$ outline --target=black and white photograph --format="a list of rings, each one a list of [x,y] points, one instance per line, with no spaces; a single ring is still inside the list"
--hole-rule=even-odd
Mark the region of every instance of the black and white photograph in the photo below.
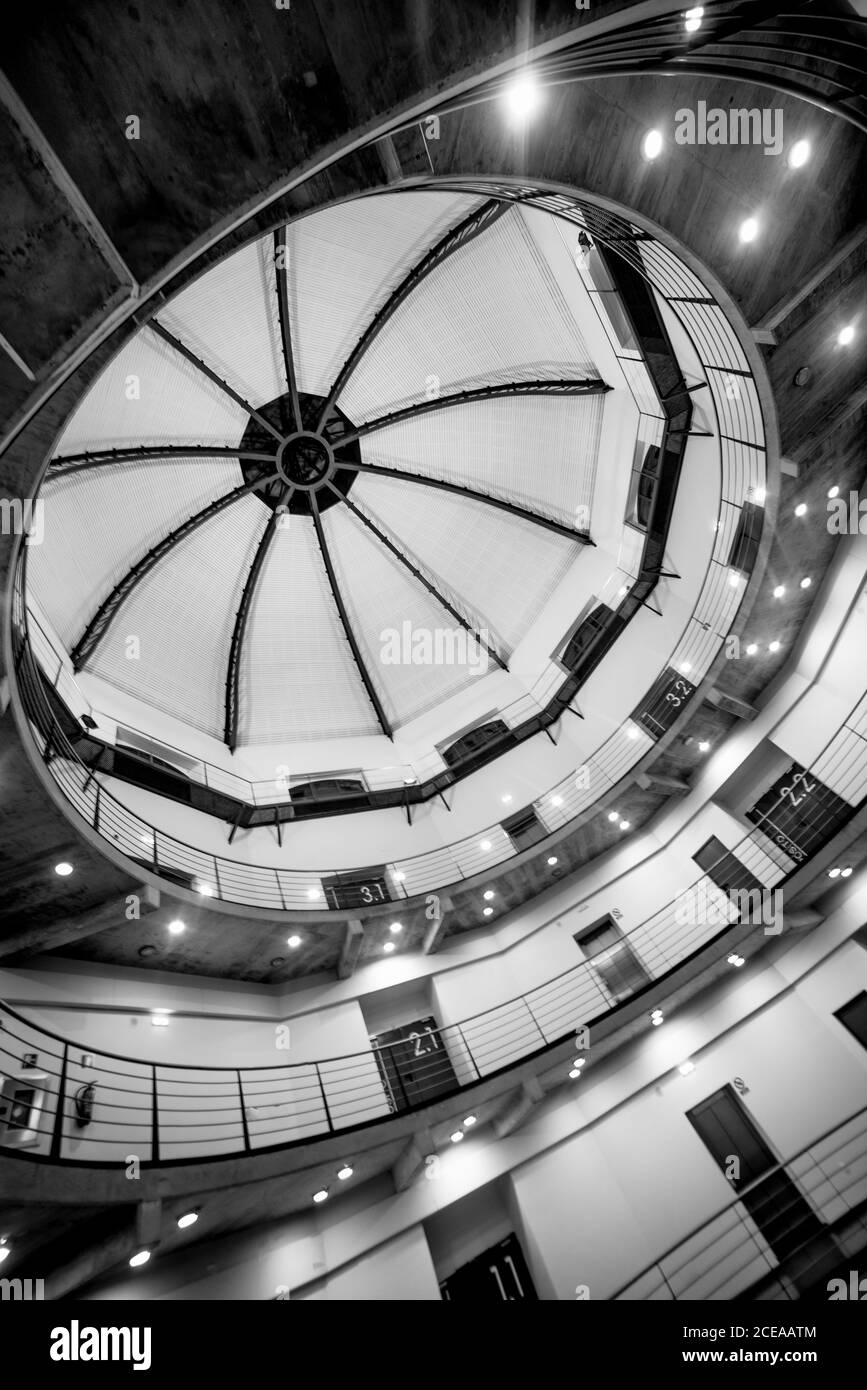
[[[326,1372],[371,1343],[279,1303],[576,1304],[557,1334],[632,1372],[800,1363],[832,1385],[859,1362],[867,1271],[867,0],[714,0],[692,8],[650,0],[9,0],[0,63],[0,1314],[8,1381],[183,1373],[243,1383],[310,1335]],[[420,1337],[470,1328],[448,1310],[417,1329],[388,1313],[377,1354],[417,1377]],[[523,1344],[539,1317],[485,1310],[475,1331]]]

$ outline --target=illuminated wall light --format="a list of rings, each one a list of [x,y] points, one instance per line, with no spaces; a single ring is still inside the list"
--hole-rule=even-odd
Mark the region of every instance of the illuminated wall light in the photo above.
[[[148,1262],[150,1258],[150,1250],[141,1250],[129,1259],[129,1266],[132,1268],[137,1268],[142,1266]]]
[[[168,923],[168,932],[173,935],[181,935],[185,930],[185,923],[179,919],[175,919]]]
[[[711,746],[709,742],[705,740],[699,742],[698,746],[699,752],[705,753],[709,751]]]
[[[313,1202],[318,1204],[323,1202],[328,1199],[329,1194],[327,1189],[321,1189],[314,1193],[312,1198]]]
[[[338,1180],[343,1181],[348,1180],[353,1174],[354,1170],[352,1166],[348,1164],[344,1164],[337,1172],[337,1176]]]
[[[619,823],[619,828],[621,831],[625,831],[629,829],[631,823],[627,820],[621,820]]]
[[[841,878],[847,878],[851,876],[853,872],[853,868],[851,866],[847,866],[841,870]]]
[[[663,147],[663,138],[661,132],[656,129],[651,129],[645,136],[642,143],[642,152],[644,159],[650,161],[656,159],[661,152]]]
[[[383,946],[383,950],[385,954],[390,954],[394,952],[396,948],[396,944],[391,941],[386,941]]]
[[[704,11],[703,7],[694,7],[684,12],[684,26],[687,32],[695,32],[701,27]]]
[[[391,923],[389,929],[392,934],[398,934],[402,931],[403,927],[402,922],[396,921]]]
[[[732,953],[727,959],[727,963],[728,963],[737,969],[745,964],[745,959],[736,953]]]
[[[680,1075],[684,1076],[688,1075],[695,1070],[695,1064],[691,1061],[686,1061],[679,1065],[678,1070]]]
[[[755,643],[750,643],[746,648],[746,655],[754,655],[758,650],[758,645]]]
[[[463,1124],[465,1128],[469,1128],[476,1124],[477,1120],[477,1116],[474,1113],[464,1117]]]
[[[828,498],[832,498],[836,497],[840,493],[840,489],[838,485],[834,485],[828,490],[827,495]]]
[[[489,901],[493,899],[495,895],[494,890],[489,889],[484,892],[483,896],[485,901]]]
[[[563,802],[563,797],[559,795],[556,795],[551,797],[551,804],[556,807],[562,806]]]
[[[660,1026],[664,1021],[664,1016],[661,1009],[655,1009],[651,1012],[650,1021],[653,1026]]]
[[[512,794],[507,793],[502,796],[501,800],[503,804],[508,804],[513,800]]]
[[[151,1015],[151,1021],[153,1026],[168,1026],[169,1022],[169,1011],[164,1009],[155,1009]]]
[[[799,503],[794,510],[794,515],[797,517],[803,517],[807,512],[807,505],[804,503]]]
[[[803,589],[807,589],[811,587],[812,581],[811,577],[808,576],[803,578],[800,582],[800,587]]]
[[[741,223],[738,233],[739,239],[742,243],[747,244],[752,242],[756,239],[759,229],[759,225],[756,218],[751,217],[746,219]]]
[[[54,870],[57,875],[64,877],[71,875],[74,871],[73,866],[69,863],[65,861],[62,861],[54,866]]]
[[[549,856],[547,859],[547,864],[550,866],[555,866],[558,862],[558,856]]]
[[[491,841],[486,839],[480,842],[480,847],[483,852],[487,852],[491,850],[492,846]]]
[[[854,340],[855,334],[854,326],[850,324],[843,327],[840,331],[837,337],[837,341],[840,346],[847,346]]]
[[[768,649],[770,653],[775,653],[780,650],[781,645],[778,640],[773,640],[769,645]]]
[[[287,939],[287,945],[293,949],[297,949],[301,944],[301,936],[294,934]]]
[[[581,1074],[580,1070],[574,1068],[569,1071],[569,1078],[573,1080],[580,1078]]]
[[[833,879],[841,875],[841,870],[839,866],[836,866],[828,871],[828,876]]]
[[[785,586],[781,585],[777,585],[773,591],[773,597],[778,599],[784,596],[786,591]]]
[[[455,1144],[461,1142],[464,1138],[464,1130],[455,1130],[450,1137],[451,1142]]]
[[[504,96],[507,112],[513,122],[524,122],[534,114],[541,104],[542,96],[540,85],[532,73],[525,72],[515,79],[506,90]]]
[[[608,817],[609,822],[617,822],[620,818],[619,812],[613,810],[608,813]]]
[[[788,166],[794,169],[801,168],[806,163],[810,156],[811,150],[810,142],[805,139],[801,139],[794,144],[790,150],[787,158]]]
[[[195,1224],[198,1219],[198,1213],[194,1211],[185,1214],[178,1218],[177,1225],[180,1229],[185,1229]]]

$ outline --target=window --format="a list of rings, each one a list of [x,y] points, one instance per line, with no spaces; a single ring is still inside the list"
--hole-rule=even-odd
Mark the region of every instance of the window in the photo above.
[[[857,1040],[863,1047],[867,1048],[867,991],[863,991],[835,1012],[834,1015]]]
[[[744,889],[749,891],[762,890],[762,884],[717,837],[711,837],[692,857],[714,883],[725,892]]]
[[[574,939],[615,1001],[621,1002],[651,983],[651,978],[611,917],[606,917],[586,930],[575,934]]]

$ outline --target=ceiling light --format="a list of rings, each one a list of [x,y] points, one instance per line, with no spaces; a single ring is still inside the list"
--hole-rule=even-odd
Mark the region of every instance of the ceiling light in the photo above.
[[[129,1259],[129,1266],[133,1268],[137,1268],[142,1266],[147,1263],[150,1258],[150,1250],[141,1250]]]
[[[555,866],[558,862],[558,856],[549,856],[547,859],[547,864],[550,866]]]
[[[551,804],[556,807],[562,806],[563,802],[563,797],[560,795],[554,795],[551,799]]]
[[[404,785],[411,785],[415,784],[416,779],[412,774],[404,776]]]
[[[507,793],[502,796],[501,800],[504,804],[508,804],[513,800],[512,795]]]
[[[664,1021],[664,1016],[662,1010],[657,1008],[652,1011],[650,1017],[651,1024],[654,1026],[660,1026]]]
[[[619,823],[619,829],[624,832],[630,828],[630,822],[627,820],[621,820]]]
[[[854,326],[850,324],[843,327],[838,334],[837,341],[839,345],[846,346],[853,341],[855,334]]]
[[[742,243],[750,243],[755,240],[759,229],[757,220],[751,217],[746,219],[741,223],[738,234],[739,238]]]
[[[699,742],[698,747],[700,752],[704,753],[709,751],[711,746],[709,742],[705,740]]]
[[[686,1061],[679,1065],[678,1070],[681,1075],[685,1076],[691,1073],[695,1068],[693,1061]]]
[[[11,1252],[11,1248],[5,1242],[0,1247],[0,1263],[2,1263],[8,1256]]]
[[[354,1171],[351,1165],[345,1164],[337,1171],[337,1176],[338,1180],[343,1181],[347,1180],[352,1176]]]
[[[744,958],[736,953],[732,953],[727,959],[727,963],[736,968],[742,966],[745,962]]]
[[[201,896],[209,897],[213,895],[213,889],[211,885],[206,883],[197,885],[197,890]]]
[[[56,865],[54,870],[56,874],[63,877],[71,875],[73,872],[73,866],[69,863],[65,861],[62,861]]]
[[[779,641],[775,640],[769,644],[768,650],[772,653],[776,653],[779,650],[781,645]]]
[[[312,887],[307,890],[307,897],[311,900],[317,900],[321,895],[321,890],[316,887]]]
[[[294,934],[287,939],[287,944],[290,948],[294,949],[299,947],[301,943],[301,936]]]
[[[658,157],[663,147],[663,140],[660,130],[652,129],[646,134],[642,143],[642,151],[643,157],[647,160],[652,160]]]
[[[484,900],[489,901],[493,899],[495,895],[494,890],[487,889],[483,894]]]
[[[807,510],[807,505],[804,503],[799,503],[794,510],[794,516],[800,517],[806,514]]]
[[[469,1128],[476,1124],[477,1120],[477,1116],[474,1113],[464,1117],[463,1124],[465,1128]]]
[[[839,493],[840,489],[838,485],[834,485],[828,490],[827,494],[828,498],[832,498],[836,497]]]
[[[754,655],[758,650],[758,645],[755,643],[750,643],[746,648],[746,655]]]
[[[483,909],[483,916],[487,917],[493,914],[493,910],[490,906]]]
[[[383,951],[388,954],[393,953],[396,948],[396,944],[391,941],[386,941],[383,946]]]
[[[634,740],[638,738],[638,730],[633,727],[629,727],[626,732],[629,739]]]
[[[684,12],[684,26],[687,32],[695,32],[700,28],[704,12],[703,7],[694,7]]]
[[[464,1134],[463,1130],[456,1130],[450,1135],[451,1142],[455,1144],[461,1142],[464,1138]]]
[[[524,72],[512,82],[506,90],[505,95],[506,104],[509,114],[514,121],[519,122],[528,119],[539,107],[541,100],[541,89],[537,80],[531,72]]]
[[[198,1213],[194,1211],[185,1214],[177,1219],[177,1226],[182,1229],[185,1229],[195,1224],[198,1219]]]
[[[153,1026],[168,1026],[169,1020],[169,1011],[165,1009],[156,1009],[152,1011],[151,1020]]]
[[[846,878],[852,875],[854,869],[850,866],[846,866],[848,867],[842,869],[841,873],[841,877]]]
[[[579,1078],[581,1074],[579,1070],[572,1068],[569,1073],[569,1078],[574,1080]]]
[[[729,574],[729,585],[732,587],[737,588],[741,582],[741,577],[736,571],[731,571]]]
[[[828,876],[833,879],[841,875],[841,870],[839,866],[836,866],[828,871]]]
[[[811,587],[812,581],[811,577],[808,576],[803,578],[800,582],[800,587],[803,589],[807,589]]]
[[[586,1058],[582,1057],[579,1057],[574,1060],[572,1064],[574,1068],[579,1069],[586,1064]]]
[[[185,923],[179,919],[175,919],[168,924],[168,931],[173,935],[179,935],[183,933],[185,929]]]
[[[327,1200],[329,1194],[327,1189],[321,1189],[314,1193],[312,1199],[314,1203],[321,1203]]]
[[[402,931],[403,927],[401,922],[396,921],[391,923],[389,929],[392,934],[398,934]]]
[[[766,498],[766,489],[762,487],[751,489],[751,497],[753,502],[758,505],[764,505]]]
[[[781,585],[777,585],[773,591],[773,596],[776,598],[781,598],[785,593],[785,586]]]
[[[480,842],[480,847],[482,851],[487,852],[491,850],[492,846],[491,841],[486,839]]]
[[[794,169],[802,167],[806,163],[810,156],[811,148],[809,141],[803,139],[798,141],[794,144],[789,152],[787,160],[789,167]]]
[[[393,870],[393,878],[398,882],[403,882],[405,878],[405,874],[399,870]]]
[[[615,822],[619,820],[620,816],[618,812],[613,810],[608,813],[608,818],[609,822]]]
[[[680,664],[680,669],[683,674],[688,674],[691,669],[692,669],[690,661],[682,661]]]
[[[627,593],[627,589],[625,585],[620,587],[618,591],[618,597],[623,597]]]

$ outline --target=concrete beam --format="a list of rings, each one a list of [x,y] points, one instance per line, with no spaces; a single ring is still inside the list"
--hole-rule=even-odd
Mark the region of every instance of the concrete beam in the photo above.
[[[141,917],[149,915],[160,906],[160,892],[149,885],[142,885],[130,882],[128,894],[115,896],[95,908],[74,917],[65,917],[43,925],[35,925],[13,935],[0,939],[0,959],[21,953],[33,955],[80,940],[121,924],[126,920],[127,896],[136,896],[139,900],[138,908]]]
[[[685,792],[690,790],[688,782],[681,778],[656,773],[650,771],[639,773],[636,777],[636,783],[644,790],[649,790],[653,788],[673,792]]]
[[[753,331],[772,331],[779,327],[802,302],[834,274],[837,269],[856,252],[867,237],[867,223],[863,223],[837,246],[836,250],[817,266],[816,270],[795,289],[782,299],[767,312]],[[833,281],[829,292],[834,293],[837,287]]]
[[[532,1076],[525,1081],[518,1092],[513,1095],[502,1112],[493,1120],[494,1131],[499,1139],[505,1138],[522,1124],[543,1099],[545,1094],[538,1076]]]
[[[451,899],[443,895],[439,897],[437,915],[432,919],[429,927],[426,932],[423,944],[423,954],[432,954],[436,952],[441,944],[444,937],[448,913],[452,910],[453,904]]]
[[[161,1237],[162,1217],[162,1200],[158,1198],[139,1201],[136,1211],[136,1236],[140,1247],[152,1247],[158,1243]]]
[[[351,977],[356,967],[364,937],[364,929],[360,920],[353,919],[346,922],[343,944],[337,968],[337,974],[339,979],[343,980]]]
[[[749,720],[754,720],[758,712],[754,706],[733,696],[714,688],[706,696],[708,702],[724,712],[731,714],[738,718]]]
[[[424,1167],[426,1158],[436,1155],[436,1147],[429,1129],[421,1129],[415,1133],[397,1159],[392,1169],[392,1177],[397,1193],[406,1191],[413,1183]]]
[[[385,136],[376,143],[375,148],[389,183],[402,179],[403,173],[401,163],[391,136]]]
[[[761,345],[775,346],[777,343],[777,337],[775,333],[772,329],[757,327],[752,327],[752,336],[755,343]]]
[[[800,475],[800,464],[796,461],[786,457],[781,457],[780,464],[782,474],[796,478]]]

